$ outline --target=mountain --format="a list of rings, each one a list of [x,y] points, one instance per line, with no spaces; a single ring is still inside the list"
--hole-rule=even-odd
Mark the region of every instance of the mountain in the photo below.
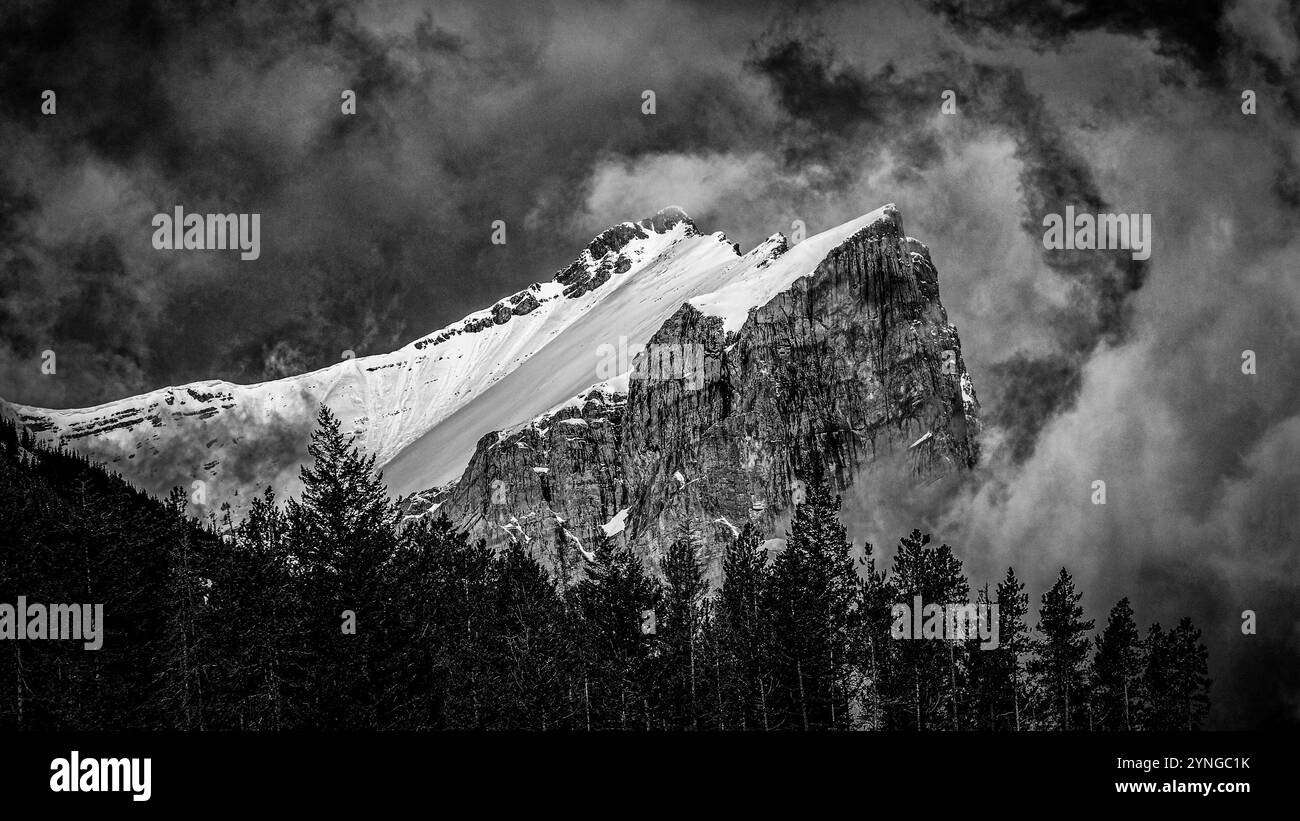
[[[716,576],[720,545],[751,520],[773,535],[781,518],[814,480],[848,488],[862,469],[892,471],[899,482],[923,482],[976,464],[979,403],[962,358],[958,333],[948,322],[927,247],[904,234],[898,210],[888,206],[791,247],[778,234],[725,269],[725,278],[711,274],[716,290],[687,299],[661,325],[627,370],[534,419],[483,436],[459,480],[410,500],[411,513],[445,513],[456,526],[497,546],[521,540],[563,576],[587,554],[596,531],[631,541],[644,552],[656,554],[685,534],[705,545],[709,569]]]
[[[179,484],[212,507],[229,500],[238,512],[266,485],[294,494],[316,408],[325,402],[383,470],[391,492],[410,498],[411,515],[436,511],[496,545],[518,539],[562,563],[578,559],[598,529],[655,548],[686,528],[710,540],[754,519],[770,526],[805,482],[824,477],[844,488],[861,469],[899,461],[908,480],[921,481],[975,463],[978,401],[961,359],[959,340],[938,298],[937,275],[924,245],[904,235],[898,210],[889,205],[791,246],[777,233],[744,255],[721,232],[704,235],[680,209],[668,208],[648,219],[615,225],[594,238],[577,258],[554,276],[391,353],[346,360],[307,374],[254,385],[209,381],[168,388],[86,409],[52,410],[5,403],[0,409],[48,443],[61,443],[103,463],[157,495]]]

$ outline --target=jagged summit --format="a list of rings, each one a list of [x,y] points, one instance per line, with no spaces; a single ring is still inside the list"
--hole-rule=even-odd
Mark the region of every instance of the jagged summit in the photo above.
[[[598,234],[586,247],[585,253],[593,259],[601,259],[608,253],[620,251],[633,239],[648,239],[647,232],[657,234],[666,234],[679,224],[685,224],[682,236],[690,236],[699,234],[696,224],[679,206],[667,206],[652,216],[636,221],[627,221],[613,225]]]
[[[639,224],[645,228],[663,234],[679,223],[686,223],[694,231],[698,231],[696,224],[682,208],[674,205],[670,205],[658,211],[654,216],[641,220]]]
[[[773,535],[806,484],[816,477],[846,488],[864,471],[885,471],[885,483],[926,483],[976,464],[979,403],[962,359],[959,339],[938,299],[937,274],[923,245],[903,233],[901,214],[891,204],[790,246],[780,233],[703,278],[712,288],[685,301],[650,337],[651,348],[606,369],[608,378],[528,420],[484,434],[463,473],[409,500],[408,515],[446,514],[455,526],[497,547],[521,543],[563,575],[570,572],[565,556],[585,555],[596,534],[623,539],[644,553],[659,554],[687,529],[704,547],[702,557],[712,574],[719,572],[720,548],[748,522]]]

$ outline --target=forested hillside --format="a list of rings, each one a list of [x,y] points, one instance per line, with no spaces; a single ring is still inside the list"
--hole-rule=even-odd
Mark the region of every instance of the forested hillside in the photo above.
[[[747,527],[726,549],[723,585],[714,591],[705,582],[697,545],[682,537],[655,563],[605,541],[570,586],[560,586],[520,544],[495,554],[439,521],[404,518],[374,468],[322,409],[299,499],[278,500],[266,492],[239,523],[220,513],[198,520],[184,490],[157,501],[75,455],[39,447],[9,424],[0,428],[0,602],[104,603],[106,631],[101,650],[88,651],[77,641],[0,640],[0,727],[7,729],[453,729],[675,730],[1198,729],[1209,706],[1205,647],[1190,620],[1140,633],[1127,599],[1115,604],[1101,629],[1083,618],[1082,597],[1065,568],[1049,591],[1032,601],[1013,571],[973,591],[954,550],[917,531],[903,536],[888,568],[878,567],[872,546],[850,545],[839,519],[839,499],[815,486],[795,513],[784,548],[771,559],[761,545],[771,536]],[[997,603],[1001,636],[996,648],[980,649],[980,640],[904,640],[891,637],[892,607],[920,595],[928,603]]]

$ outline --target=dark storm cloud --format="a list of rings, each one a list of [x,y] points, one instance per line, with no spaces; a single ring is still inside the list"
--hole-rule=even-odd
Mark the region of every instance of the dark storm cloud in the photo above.
[[[1072,37],[1091,30],[1100,30],[1132,36],[1155,35],[1161,53],[1184,59],[1198,70],[1205,71],[1214,68],[1223,49],[1223,40],[1220,29],[1223,13],[1229,4],[1223,0],[1051,0],[930,0],[929,5],[965,32],[995,33],[1000,37],[1024,37],[1037,42],[1040,48],[1060,44]]]
[[[601,214],[599,222],[575,219],[593,158],[744,144],[753,118],[731,75],[685,59],[684,46],[666,48],[675,21],[644,7],[521,6],[517,4],[171,3],[111,0],[91,3],[34,3],[8,8],[0,33],[4,143],[17,147],[0,160],[0,230],[25,239],[7,246],[0,292],[0,396],[34,404],[84,405],[170,383],[217,376],[241,382],[279,376],[289,367],[321,367],[351,349],[360,355],[391,349],[558,269],[604,225],[639,214]],[[262,214],[263,254],[255,263],[220,253],[178,255],[151,249],[149,219],[177,204],[192,212],[254,212]],[[66,362],[55,379],[40,379],[38,353],[49,347]],[[664,96],[653,120],[640,116],[640,91],[653,85]],[[344,87],[358,92],[358,115],[343,117],[338,96]],[[39,115],[40,92],[49,87],[58,93],[58,115]],[[506,220],[509,244],[490,245],[491,223]],[[706,22],[721,32],[737,9],[712,13]]]
[[[1109,210],[1090,169],[1053,120],[1038,96],[1028,89],[1018,69],[984,64],[971,65],[951,54],[937,56],[941,66],[919,76],[902,74],[891,64],[869,76],[851,66],[833,68],[833,55],[820,43],[786,40],[769,45],[752,64],[771,80],[783,109],[810,136],[786,147],[786,162],[832,161],[840,169],[836,179],[851,180],[866,157],[888,150],[904,163],[897,173],[901,178],[940,163],[944,153],[932,121],[936,88],[944,88],[943,78],[965,77],[970,92],[963,113],[976,127],[1003,130],[1015,141],[1024,205],[1023,229],[1032,236],[1041,236],[1043,215],[1063,214],[1067,205],[1093,214]],[[1123,252],[1052,251],[1043,253],[1043,262],[1072,283],[1071,304],[1059,310],[1053,322],[1057,348],[1033,354],[1018,352],[990,365],[994,378],[985,384],[993,421],[1007,433],[1012,454],[1018,460],[1028,456],[1043,425],[1077,397],[1080,370],[1096,344],[1121,342],[1126,334],[1130,295],[1142,286],[1146,264]]]
[[[1021,228],[1040,266],[1066,288],[1059,303],[1017,299],[1021,281],[992,267],[999,307],[985,317],[1019,323],[1028,309],[1036,343],[1002,350],[968,345],[975,328],[959,319],[985,410],[987,464],[972,478],[902,492],[887,469],[855,486],[845,512],[857,532],[883,546],[918,524],[957,544],[974,579],[996,579],[1011,563],[1027,578],[1036,599],[1062,564],[1079,577],[1090,615],[1100,618],[1120,596],[1130,596],[1145,623],[1192,615],[1210,645],[1218,727],[1300,721],[1294,687],[1300,676],[1296,538],[1300,525],[1293,503],[1295,471],[1285,463],[1300,456],[1300,373],[1295,373],[1297,290],[1281,272],[1300,262],[1296,246],[1294,72],[1267,71],[1269,64],[1295,65],[1295,7],[1193,10],[1191,25],[1145,8],[1138,19],[1121,9],[1092,5],[1074,29],[1046,10],[1018,26],[1012,5],[980,5],[998,12],[959,28],[980,31],[985,45],[955,54],[939,49],[907,70],[837,54],[851,38],[819,37],[766,43],[751,63],[773,83],[775,97],[800,140],[781,154],[788,163],[835,163],[830,179],[851,189],[854,159],[870,165],[896,159],[895,184],[942,169],[991,132],[1013,141]],[[1122,253],[1042,251],[1042,216],[1069,205],[1083,212],[1154,211],[1162,251],[1146,263]],[[961,266],[940,268],[950,313],[969,310],[950,295],[987,251],[960,235],[946,253]],[[954,145],[931,117],[939,88],[960,87],[964,136]],[[1268,380],[1251,380],[1240,373],[1240,351],[1266,344],[1276,371]],[[1241,89],[1250,86],[1265,100],[1268,117],[1250,120],[1239,111]],[[1273,626],[1256,637],[1241,635],[1241,613],[1250,608]],[[1075,62],[1051,76],[1042,66],[1070,40]],[[932,227],[943,205],[923,197],[909,200],[904,215],[922,209]],[[1105,477],[1111,494],[1106,508],[1089,504],[1091,481]],[[1089,76],[1113,58],[1108,85]],[[1044,56],[998,53],[1012,45]]]
[[[317,366],[325,350],[362,346],[352,317],[349,292],[371,277],[379,278],[379,294],[400,293],[403,278],[386,274],[397,238],[381,212],[370,215],[382,228],[372,244],[327,243],[322,237],[346,235],[336,222],[283,242],[293,223],[330,211],[305,201],[310,190],[293,190],[318,162],[340,162],[354,147],[348,128],[325,128],[342,84],[370,89],[397,85],[374,44],[349,27],[337,5],[285,4],[276,29],[262,24],[254,4],[34,3],[6,10],[0,69],[8,79],[0,96],[8,142],[26,150],[7,157],[0,174],[5,200],[24,203],[4,214],[6,228],[30,239],[7,249],[6,280],[27,272],[43,284],[37,310],[8,318],[0,342],[0,372],[7,397],[40,403],[86,404],[208,373],[242,380],[263,376],[263,355],[304,320],[332,344],[315,344],[308,354]],[[260,212],[269,231],[268,252],[250,271],[232,257],[209,253],[182,261],[149,247],[151,215],[180,203],[189,211]],[[33,378],[35,356],[46,347],[61,357],[58,379]],[[58,115],[42,118],[34,102],[46,87],[58,93]],[[326,266],[344,270],[327,287],[301,291]],[[0,291],[0,299],[12,315],[31,291]],[[287,92],[257,82],[259,72],[284,80]],[[402,323],[390,314],[395,330],[382,343],[397,341]],[[328,74],[337,84],[314,82],[313,72]]]

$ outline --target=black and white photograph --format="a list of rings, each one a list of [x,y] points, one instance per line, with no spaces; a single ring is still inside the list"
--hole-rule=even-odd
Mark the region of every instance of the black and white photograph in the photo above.
[[[521,767],[566,794],[602,771],[721,774],[719,759],[759,776],[797,759],[924,792],[955,777],[899,758],[965,761],[973,806],[1036,786],[1061,800],[1239,809],[1252,793],[1285,794],[1269,772],[1295,771],[1300,711],[1300,4],[1292,0],[638,0],[8,0],[0,5],[0,734],[6,750],[0,783],[54,808],[201,806],[200,792],[253,783],[267,797],[420,796],[412,755],[447,796],[483,794],[455,773]],[[291,791],[279,765],[315,774]]]

